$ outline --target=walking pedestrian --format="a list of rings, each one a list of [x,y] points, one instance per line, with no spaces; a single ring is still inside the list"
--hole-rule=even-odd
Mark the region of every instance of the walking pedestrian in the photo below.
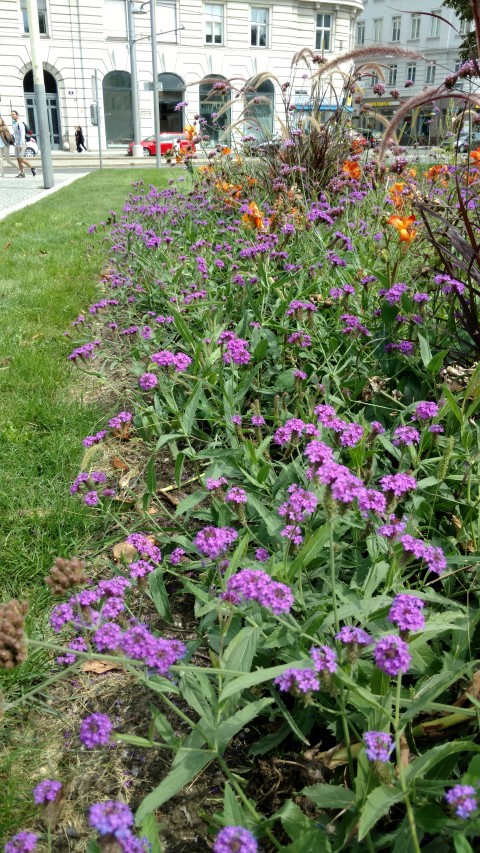
[[[5,169],[5,161],[14,168],[16,168],[15,163],[10,159],[9,152],[10,145],[13,138],[9,129],[0,115],[0,171],[1,177],[5,177],[4,167]]]
[[[18,112],[12,109],[11,115],[13,126],[13,133],[15,144],[15,156],[17,160],[19,172],[16,178],[25,178],[24,165],[31,169],[32,176],[36,176],[36,169],[30,166],[29,162],[24,159],[26,144],[25,132],[26,126],[24,122],[20,120]]]
[[[84,138],[83,132],[81,126],[76,126],[75,131],[75,138],[77,150],[78,153],[81,153],[83,147],[83,150],[87,151]]]

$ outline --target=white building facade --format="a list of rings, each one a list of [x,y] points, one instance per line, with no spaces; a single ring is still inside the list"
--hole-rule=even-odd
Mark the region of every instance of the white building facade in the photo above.
[[[382,0],[364,0],[364,10],[356,20],[355,43],[357,47],[378,44],[411,49],[422,55],[421,59],[402,59],[393,56],[380,59],[384,82],[374,76],[363,80],[364,102],[372,111],[387,119],[391,117],[398,106],[427,88],[440,85],[445,78],[456,71],[461,64],[459,50],[465,33],[471,25],[458,19],[453,10],[442,6],[441,0],[424,0],[420,3],[409,0],[397,0],[393,3]],[[452,101],[445,100],[434,107],[426,106],[407,119],[403,134],[403,141],[437,142],[443,132],[447,110],[452,108]],[[384,122],[361,118],[361,126],[383,129]],[[386,90],[383,95],[373,92],[374,87],[380,81]],[[471,86],[470,80],[458,81],[456,88]]]
[[[107,147],[124,147],[133,137],[132,94],[130,47],[135,43],[137,59],[137,81],[142,139],[153,133],[152,50],[150,35],[151,4],[156,1],[156,51],[158,75],[161,133],[179,133],[196,113],[206,119],[206,128],[214,140],[220,129],[211,123],[211,115],[223,106],[222,96],[211,96],[213,82],[232,79],[238,88],[265,71],[279,79],[262,82],[256,104],[251,100],[249,112],[259,114],[265,132],[273,131],[281,105],[281,84],[290,78],[292,55],[305,47],[324,54],[327,61],[345,52],[354,45],[357,17],[363,10],[363,0],[338,0],[332,3],[307,0],[245,2],[240,0],[212,3],[188,0],[37,0],[49,123],[52,147],[59,149],[72,140],[75,125],[82,126],[89,149],[97,146],[97,128],[92,126],[92,105],[95,101],[95,76],[98,84],[98,102],[102,140]],[[25,0],[0,0],[0,112],[6,120],[12,108],[21,114],[33,131],[38,126],[35,100]],[[249,132],[244,100],[241,96],[223,116],[219,127],[238,122]],[[128,32],[128,4],[132,5],[135,32]],[[174,109],[179,102],[188,102],[188,108]]]

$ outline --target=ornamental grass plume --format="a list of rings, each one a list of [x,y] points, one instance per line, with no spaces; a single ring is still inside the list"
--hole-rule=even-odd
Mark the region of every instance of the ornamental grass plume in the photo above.
[[[28,605],[26,601],[20,602],[13,598],[11,601],[0,606],[0,668],[9,670],[22,663],[27,659],[27,645],[24,630],[24,625],[25,617],[28,611]]]
[[[46,583],[50,588],[53,595],[61,595],[69,589],[77,585],[84,584],[88,578],[84,575],[85,562],[75,557],[70,560],[58,557],[55,560],[49,575],[46,579]]]

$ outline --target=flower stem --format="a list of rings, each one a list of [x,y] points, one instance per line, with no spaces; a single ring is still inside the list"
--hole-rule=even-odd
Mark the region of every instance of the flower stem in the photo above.
[[[417,835],[414,815],[409,796],[401,759],[400,740],[400,712],[401,690],[401,673],[399,673],[397,680],[395,715],[395,736],[397,767],[398,775],[404,798],[408,821],[412,842],[412,853],[421,853],[421,851]]]

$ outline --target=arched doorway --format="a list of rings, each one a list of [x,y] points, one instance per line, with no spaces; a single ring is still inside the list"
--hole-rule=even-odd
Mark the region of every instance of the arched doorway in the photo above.
[[[104,110],[106,143],[108,147],[123,147],[133,139],[133,125],[131,79],[130,73],[123,71],[111,71],[105,75],[102,86],[103,92],[103,106]]]
[[[217,120],[216,115],[228,102],[230,98],[230,87],[226,83],[225,78],[219,75],[213,75],[204,79],[199,85],[200,118],[204,119],[205,122],[202,127],[202,132],[208,135],[212,143],[217,143],[220,139],[228,145],[229,137],[228,129],[231,124],[231,110],[230,106]]]
[[[244,129],[245,135],[252,135],[259,139],[270,136],[273,132],[274,122],[274,86],[270,80],[266,80],[256,87],[250,83],[251,88],[247,92],[245,96]]]
[[[55,78],[52,74],[44,70],[44,82],[46,93],[47,113],[50,136],[50,144],[53,149],[61,149],[61,130],[59,104],[57,85]],[[37,117],[37,113],[34,89],[33,71],[31,69],[25,76],[23,82],[25,105],[25,120],[28,127],[37,135],[39,125]]]
[[[159,93],[160,121],[160,133],[181,133],[184,128],[184,113],[183,108],[176,110],[176,105],[184,101],[185,93],[185,84],[181,77],[172,73],[162,73],[158,75],[158,82],[162,84],[163,89]]]

